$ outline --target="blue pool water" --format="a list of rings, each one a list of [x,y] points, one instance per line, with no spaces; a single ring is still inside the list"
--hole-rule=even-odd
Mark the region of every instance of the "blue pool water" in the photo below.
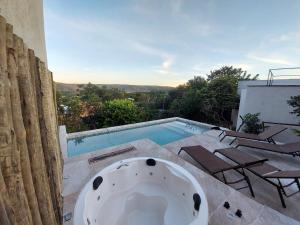
[[[193,135],[202,133],[210,128],[203,126],[196,126],[177,121],[170,122],[154,125],[114,132],[96,135],[92,136],[82,137],[68,140],[68,156],[70,157],[81,154],[91,152],[97,150],[130,142],[137,140],[146,138],[151,140],[160,145],[164,145]]]

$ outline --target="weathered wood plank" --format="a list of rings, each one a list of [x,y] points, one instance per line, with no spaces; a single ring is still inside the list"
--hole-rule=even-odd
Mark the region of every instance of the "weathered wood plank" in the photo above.
[[[2,225],[2,221],[4,224],[7,223],[10,225],[17,225],[17,223],[14,211],[11,205],[6,187],[2,173],[1,168],[0,171],[0,195],[1,207],[3,207],[0,212],[0,224]],[[1,163],[0,165],[1,167]]]
[[[5,119],[1,121],[2,128],[5,133],[6,137],[4,141],[7,141],[1,143],[0,156],[0,160],[2,173],[6,187],[7,194],[8,194],[11,206],[14,211],[14,214],[17,224],[32,225],[32,219],[24,187],[23,182],[21,171],[20,157],[20,153],[17,145],[15,131],[13,125],[12,111],[10,91],[10,84],[8,79],[7,66],[7,62],[1,61],[2,65],[5,70],[1,72],[0,79],[3,85],[2,96],[2,102],[4,102],[4,108],[2,105],[2,112],[7,115],[3,115]],[[6,27],[6,21],[4,24],[3,19],[0,26],[1,37],[4,33],[5,39],[5,43],[3,38],[1,38],[1,59],[5,58],[7,61],[6,47],[7,38]],[[5,52],[5,56],[3,53],[3,47]]]
[[[13,36],[16,44],[16,49],[18,56],[18,66],[19,70],[17,79],[18,79],[19,88],[21,99],[21,103],[23,119],[26,131],[26,137],[30,160],[31,160],[31,170],[37,198],[40,210],[41,219],[44,225],[56,225],[57,221],[55,217],[52,201],[47,170],[45,163],[45,158],[42,145],[40,129],[37,106],[35,99],[34,89],[31,82],[31,76],[29,66],[28,50],[19,37]]]
[[[6,48],[6,21],[4,17],[0,16],[0,49],[0,66],[2,67],[3,71],[6,71],[7,67],[7,63]]]
[[[9,220],[8,214],[7,214],[3,199],[1,195],[0,196],[0,224],[3,225],[9,225],[11,224]]]
[[[54,98],[53,94],[52,77],[48,72],[44,63],[37,59],[36,63],[38,75],[35,76],[36,82],[35,80],[36,97],[37,101],[41,135],[46,164],[51,192],[52,201],[57,219],[60,224],[62,216],[62,195],[61,197],[62,189],[62,172],[60,156],[60,150],[58,138],[57,133],[56,110],[55,105],[53,100]]]
[[[53,77],[42,62],[37,63],[37,59],[32,50],[29,50],[20,38],[13,34],[13,29],[11,25],[7,24],[4,18],[0,16],[0,225],[53,225],[62,224],[62,159],[58,141],[57,118],[55,99],[55,89],[53,85]],[[42,68],[41,72],[38,68]]]
[[[0,154],[4,154],[2,152],[6,147],[11,142],[9,134],[9,131],[6,126],[7,116],[6,106],[5,89],[5,85],[3,81],[5,71],[4,73],[3,67],[0,66]],[[9,220],[11,225],[17,225],[17,223],[15,215],[14,210],[12,207],[4,179],[2,174],[2,170],[1,161],[0,162],[0,195],[2,199],[5,210],[1,211],[0,217],[1,217],[6,220],[8,219]],[[1,31],[1,20],[0,22],[0,33]]]
[[[38,204],[33,183],[31,172],[30,162],[27,145],[26,138],[26,131],[23,123],[23,119],[20,98],[18,83],[17,78],[18,68],[16,60],[16,55],[14,47],[13,35],[13,31],[12,26],[8,25],[7,28],[7,45],[8,71],[8,75],[10,82],[10,91],[12,111],[13,123],[15,131],[17,142],[17,146],[20,153],[22,177],[31,214],[33,223],[33,225],[42,225]]]

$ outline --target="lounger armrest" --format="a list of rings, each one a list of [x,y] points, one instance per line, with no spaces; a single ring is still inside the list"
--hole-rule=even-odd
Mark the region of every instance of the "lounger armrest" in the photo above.
[[[218,149],[215,149],[213,152],[213,154],[220,153],[218,154],[225,155],[221,152],[228,149],[235,149],[233,148],[222,148]]]
[[[254,166],[257,166],[257,164],[262,164],[267,161],[269,160],[267,159],[263,159],[255,161],[254,161],[243,164],[244,167],[247,168]]]
[[[222,172],[228,171],[231,170],[235,170],[240,169],[245,167],[242,165],[238,165],[240,164],[236,165],[231,166],[233,167],[228,167],[225,169],[219,171],[214,174],[216,174]]]
[[[214,152],[214,154],[218,153],[233,161],[238,164],[239,167],[242,168],[248,168],[252,166],[257,166],[258,164],[262,164],[268,160],[267,158],[263,159],[259,159],[255,158],[248,162],[242,163],[238,161],[241,161],[237,159],[230,154],[230,150],[238,151],[237,149],[233,148],[228,148],[226,149],[216,149]]]
[[[268,161],[268,159],[263,159],[261,160],[254,161],[247,163],[234,165],[234,166],[224,169],[223,172],[226,171],[234,169],[233,170],[244,168],[248,168],[252,166],[258,166],[256,165],[261,164],[265,162],[266,161]],[[218,171],[221,172],[223,171]]]
[[[264,177],[267,178],[278,178],[287,179],[300,178],[300,170],[292,170],[290,171],[280,171],[265,175]]]

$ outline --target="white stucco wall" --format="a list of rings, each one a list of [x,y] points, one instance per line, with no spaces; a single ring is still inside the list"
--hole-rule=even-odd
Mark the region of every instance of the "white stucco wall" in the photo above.
[[[21,37],[27,45],[27,46],[35,51],[36,56],[40,58],[43,61],[47,63],[46,47],[45,42],[44,24],[43,9],[43,0],[0,0],[0,15],[6,18],[7,22],[13,25],[14,29],[14,33]]]
[[[260,113],[260,117],[261,121],[274,122],[278,123],[299,124],[299,118],[295,114],[291,114],[292,108],[287,104],[287,100],[292,96],[300,95],[300,86],[270,86],[272,87],[264,86],[249,86],[243,90],[242,88],[240,102],[239,115],[244,115],[248,113]],[[241,120],[242,119],[238,118],[237,127],[241,124]],[[291,140],[295,138],[290,139]]]

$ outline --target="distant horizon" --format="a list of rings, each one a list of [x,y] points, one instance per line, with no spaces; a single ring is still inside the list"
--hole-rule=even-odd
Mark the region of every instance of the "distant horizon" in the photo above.
[[[81,83],[68,83],[56,81],[54,80],[55,83],[67,84],[74,85],[80,85],[85,84],[83,85],[90,83],[96,85],[122,85],[137,86],[153,86],[168,87],[173,87],[175,88],[176,86],[161,85],[141,84],[136,84],[120,83],[95,83],[91,82]]]
[[[253,75],[260,74],[260,79],[266,79],[269,68],[289,67],[300,66],[300,61],[300,0],[290,0],[284,1],[274,0],[271,5],[269,0],[262,0],[258,2],[233,0],[227,1],[205,0],[201,1],[191,0],[187,1],[179,0],[155,0],[101,1],[93,0],[87,1],[75,0],[71,2],[56,0],[45,0],[44,5],[45,30],[49,70],[53,71],[54,80],[58,82],[79,84],[88,82],[102,84],[154,85],[175,87],[186,82],[195,76],[206,76],[210,71],[218,69],[224,66],[231,66],[242,69]]]

